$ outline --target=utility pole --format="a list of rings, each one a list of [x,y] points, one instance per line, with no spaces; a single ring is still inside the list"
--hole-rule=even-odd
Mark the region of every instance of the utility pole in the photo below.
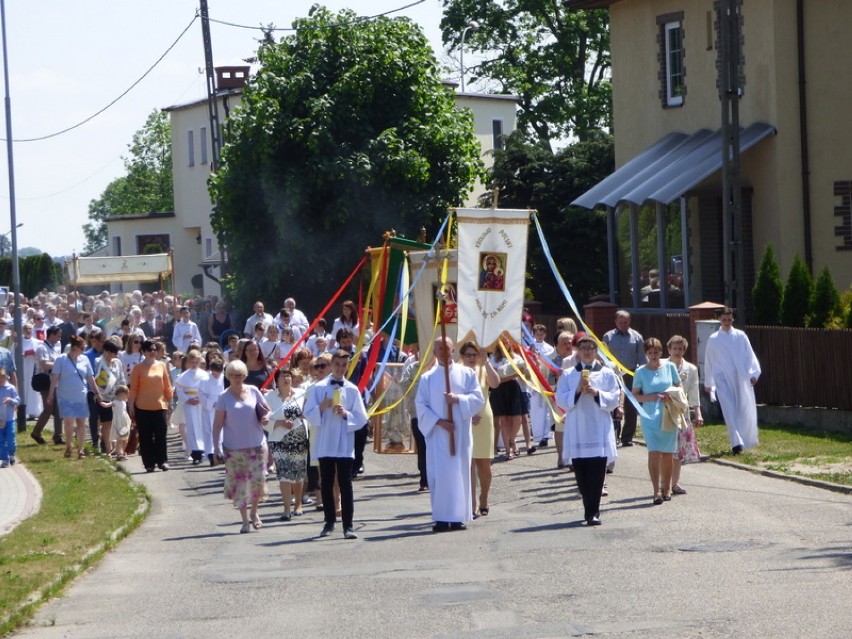
[[[215,69],[213,61],[212,44],[210,32],[208,4],[206,0],[200,0],[200,11],[205,61],[207,88],[208,108],[210,127],[212,158],[211,164],[214,171],[217,166],[221,148],[220,130],[218,110]]]
[[[725,304],[737,310],[737,324],[743,325],[745,321],[745,282],[740,147],[739,101],[741,97],[740,76],[740,0],[719,0],[720,91],[722,130],[722,154],[723,182],[722,186],[723,266],[725,285]]]
[[[3,69],[5,93],[6,136],[8,161],[10,213],[11,230],[12,286],[14,298],[13,313],[13,321],[16,338],[14,346],[14,355],[15,367],[18,372],[18,385],[20,389],[27,381],[23,373],[22,319],[21,308],[21,286],[18,253],[17,228],[22,225],[17,223],[15,185],[11,101],[6,28],[5,7],[5,0],[0,0],[0,30],[2,34]],[[26,432],[26,405],[22,403],[18,405],[17,416],[17,432]]]

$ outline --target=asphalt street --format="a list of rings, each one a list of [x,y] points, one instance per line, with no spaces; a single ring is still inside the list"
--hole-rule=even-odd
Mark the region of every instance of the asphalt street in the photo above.
[[[222,496],[222,471],[175,461],[170,472],[143,473],[138,456],[129,462],[136,479],[148,486],[154,502],[147,521],[97,566],[74,583],[64,597],[46,604],[17,636],[38,639],[70,638],[325,637],[434,637],[542,639],[560,637],[848,637],[852,615],[852,497],[710,463],[685,466],[681,482],[690,493],[653,507],[644,447],[623,449],[602,508],[603,525],[592,529],[581,524],[582,509],[571,474],[555,469],[555,448],[496,464],[489,515],[473,522],[467,531],[432,534],[428,493],[418,493],[414,456],[367,454],[367,474],[355,482],[357,541],[343,540],[340,524],[332,536],[321,540],[322,514],[306,507],[306,516],[279,524],[281,508],[276,482],[269,482],[273,496],[260,509],[266,524],[260,531],[239,535],[238,513]]]

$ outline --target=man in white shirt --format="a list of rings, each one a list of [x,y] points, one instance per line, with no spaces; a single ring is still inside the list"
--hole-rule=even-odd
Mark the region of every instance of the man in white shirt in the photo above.
[[[316,383],[307,393],[304,408],[304,416],[316,429],[316,435],[311,444],[312,455],[316,455],[320,468],[322,497],[325,523],[319,537],[327,537],[335,528],[335,502],[333,490],[336,476],[339,485],[344,535],[345,539],[357,539],[353,527],[354,505],[352,482],[352,470],[355,454],[354,432],[362,427],[368,420],[365,407],[357,386],[344,378],[350,359],[348,353],[339,349],[331,358],[331,375]]]
[[[251,339],[254,337],[254,327],[258,322],[262,322],[265,326],[269,326],[272,323],[273,319],[271,315],[265,312],[264,305],[261,301],[256,301],[254,305],[254,314],[247,319],[244,329],[244,337]]]
[[[172,340],[174,347],[178,350],[186,352],[192,343],[195,342],[199,345],[201,344],[201,336],[198,328],[196,324],[190,320],[190,309],[186,306],[179,307],[179,321],[175,323],[173,331]]]
[[[733,327],[734,316],[732,309],[725,307],[720,314],[720,328],[710,336],[707,342],[704,367],[705,389],[709,394],[714,392],[720,404],[727,427],[733,455],[758,445],[757,409],[753,387],[757,382],[761,373],[760,365],[748,339],[744,332]]]
[[[40,391],[42,398],[42,410],[38,417],[30,437],[39,444],[44,444],[46,440],[42,439],[42,432],[50,417],[53,416],[53,443],[59,445],[63,444],[61,418],[59,412],[59,401],[49,405],[47,401],[49,382],[47,380],[47,387]],[[51,326],[46,331],[46,339],[38,345],[36,350],[37,370],[40,373],[50,374],[56,359],[61,353],[60,342],[61,331],[58,326]]]
[[[296,308],[296,301],[292,298],[287,298],[284,302],[283,306],[290,314],[290,326],[297,327],[300,329],[300,334],[303,334],[309,328],[309,323],[305,314],[300,310]]]

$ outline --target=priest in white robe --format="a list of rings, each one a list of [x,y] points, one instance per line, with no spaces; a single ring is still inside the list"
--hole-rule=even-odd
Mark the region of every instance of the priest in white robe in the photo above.
[[[419,427],[427,442],[426,451],[427,473],[435,531],[465,530],[467,522],[472,519],[471,474],[472,446],[472,418],[484,407],[485,401],[474,370],[453,362],[453,342],[448,338],[439,338],[434,344],[434,354],[438,364],[420,377],[415,402]],[[448,367],[450,390],[447,393],[445,371]],[[455,454],[450,453],[451,433],[454,440]],[[450,405],[453,413],[448,415]]]
[[[733,454],[739,454],[743,450],[758,446],[757,412],[755,396],[753,387],[757,382],[761,373],[760,365],[748,338],[744,332],[733,327],[733,311],[726,307],[720,315],[720,328],[708,338],[705,352],[704,373],[705,388],[707,392],[715,395],[721,406],[726,423]]]

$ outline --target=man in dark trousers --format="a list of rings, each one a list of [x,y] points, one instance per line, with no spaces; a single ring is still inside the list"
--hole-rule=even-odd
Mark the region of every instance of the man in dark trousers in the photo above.
[[[615,320],[616,328],[607,332],[603,336],[603,341],[622,366],[632,373],[638,367],[648,362],[644,352],[642,335],[630,327],[631,319],[629,312],[622,310],[616,312]],[[627,447],[633,446],[633,439],[637,425],[637,413],[635,408],[629,400],[625,399],[622,406],[613,411],[613,418],[616,424],[620,418],[622,422],[622,429],[620,435],[621,445]],[[632,389],[633,378],[631,374],[624,373],[622,377],[625,386],[628,390]],[[620,437],[617,432],[616,438]]]

